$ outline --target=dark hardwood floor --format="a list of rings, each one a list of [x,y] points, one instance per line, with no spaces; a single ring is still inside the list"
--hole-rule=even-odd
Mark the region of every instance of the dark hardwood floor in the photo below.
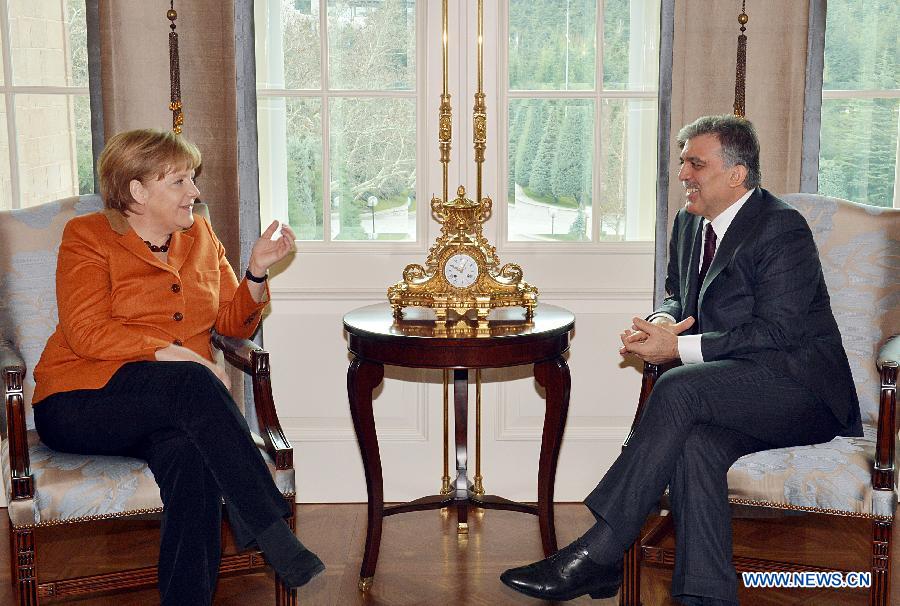
[[[383,541],[374,585],[368,594],[359,594],[357,583],[366,526],[365,506],[360,504],[298,505],[298,535],[327,563],[327,571],[300,591],[300,604],[315,606],[407,606],[480,605],[493,606],[547,604],[521,596],[503,586],[497,578],[504,569],[541,558],[537,519],[531,516],[495,510],[470,516],[470,535],[458,539],[454,517],[442,512],[422,512],[387,518],[384,523]],[[854,520],[838,520],[829,525],[812,525],[798,517],[775,520],[736,520],[734,541],[743,555],[800,550],[810,563],[824,563],[859,570],[868,570],[870,524]],[[84,537],[73,536],[61,556],[45,563],[46,567],[64,567],[70,573],[82,565],[102,568],[104,561],[132,561],[145,564],[154,557],[154,533],[143,532],[142,537],[124,530],[86,544]],[[862,606],[868,602],[865,590],[741,590],[741,604],[756,606]],[[255,575],[220,579],[215,606],[250,606],[275,604],[271,575]],[[559,504],[556,509],[560,545],[566,544],[586,529],[593,519],[581,504]],[[657,569],[644,569],[643,598],[644,606],[667,606],[676,604],[668,596],[670,572]],[[99,606],[145,606],[159,603],[155,590],[52,603]],[[8,541],[3,541],[4,549],[0,549],[0,605],[14,604],[10,576]],[[894,565],[891,603],[900,604],[900,577]],[[587,596],[569,603],[614,606],[618,599],[592,601]],[[0,510],[0,532],[8,535],[8,515]],[[897,562],[900,534],[895,529],[893,557]]]

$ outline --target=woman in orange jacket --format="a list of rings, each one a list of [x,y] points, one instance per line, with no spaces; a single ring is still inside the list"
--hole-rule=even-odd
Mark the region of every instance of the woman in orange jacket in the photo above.
[[[133,456],[147,460],[159,486],[164,508],[159,564],[159,586],[162,604],[210,604],[216,585],[220,555],[221,498],[228,504],[231,523],[255,541],[284,583],[298,588],[325,569],[321,561],[297,540],[284,518],[290,511],[274,482],[229,391],[229,379],[213,360],[209,336],[211,328],[226,336],[251,337],[268,302],[267,269],[292,251],[294,234],[286,224],[276,240],[272,239],[279,223],[273,222],[253,246],[245,276],[239,283],[209,223],[191,212],[199,192],[192,179],[202,157],[196,147],[181,137],[165,131],[137,130],[118,134],[109,141],[98,162],[104,211],[72,219],[64,230],[57,266],[59,323],[35,369],[34,419],[41,439],[53,449],[71,453]]]

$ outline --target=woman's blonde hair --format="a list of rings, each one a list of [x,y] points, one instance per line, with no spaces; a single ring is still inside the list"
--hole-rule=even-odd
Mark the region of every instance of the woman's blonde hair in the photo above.
[[[201,155],[197,147],[182,136],[169,131],[150,129],[139,129],[118,133],[107,142],[100,156],[98,169],[100,184],[100,191],[106,208],[117,210],[124,214],[135,202],[130,192],[130,182],[135,179],[143,182],[148,179],[158,180],[170,172],[183,169],[190,170],[197,169],[201,163]]]

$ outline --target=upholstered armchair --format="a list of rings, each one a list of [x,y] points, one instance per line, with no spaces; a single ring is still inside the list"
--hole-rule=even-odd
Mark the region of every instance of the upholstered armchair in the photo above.
[[[102,202],[97,195],[78,196],[26,209],[0,212],[0,368],[5,406],[2,411],[2,470],[10,520],[12,577],[18,604],[33,606],[50,597],[83,596],[91,593],[155,586],[156,563],[116,571],[116,561],[105,562],[92,574],[67,579],[78,555],[103,554],[103,548],[91,547],[93,539],[102,547],[103,534],[115,520],[118,533],[122,518],[152,526],[162,509],[158,488],[145,461],[125,457],[85,456],[56,452],[42,444],[35,430],[30,404],[34,386],[32,373],[45,344],[58,322],[55,289],[56,259],[64,225],[72,217],[102,209]],[[281,491],[293,510],[289,524],[294,525],[295,481],[291,448],[279,425],[272,398],[268,354],[250,341],[212,335],[213,344],[222,351],[226,360],[251,378],[255,401],[244,411],[250,426],[259,428],[259,446]],[[220,573],[259,572],[266,566],[260,551],[241,551],[233,547],[222,555]],[[276,605],[296,605],[296,592],[283,587],[276,578]],[[73,550],[71,537],[63,540],[62,535],[80,524],[86,541]],[[60,567],[50,551],[68,545],[67,565]],[[193,210],[208,216],[206,206],[198,203]],[[96,555],[91,558],[96,569]]]
[[[734,463],[728,474],[729,498],[733,505],[832,516],[843,516],[872,520],[870,605],[888,606],[890,599],[890,543],[892,523],[897,504],[897,452],[896,386],[900,351],[900,210],[878,208],[813,194],[791,194],[783,197],[806,217],[818,248],[835,318],[839,326],[859,397],[865,436],[856,438],[839,437],[825,444],[770,450],[747,455]],[[625,580],[620,602],[627,606],[639,606],[641,561],[658,566],[671,566],[677,556],[671,548],[663,548],[661,539],[671,531],[671,516],[662,516],[648,525],[649,530],[626,554]],[[827,569],[796,563],[734,557],[737,571],[821,571]],[[646,364],[635,423],[658,377],[666,369]]]

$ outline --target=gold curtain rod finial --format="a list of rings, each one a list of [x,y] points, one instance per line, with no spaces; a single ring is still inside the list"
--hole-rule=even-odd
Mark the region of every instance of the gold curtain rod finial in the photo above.
[[[177,13],[174,7],[174,0],[170,0],[170,9],[166,12],[166,16],[171,22],[170,26],[171,30],[169,34],[170,84],[170,100],[169,109],[173,112],[172,129],[177,134],[181,134],[184,121],[184,115],[182,107],[178,43],[178,35],[176,32],[176,23]]]
[[[736,72],[735,85],[734,114],[739,117],[745,117],[745,99],[746,77],[746,53],[747,37],[745,34],[746,28],[745,26],[749,20],[746,10],[746,0],[742,0],[742,11],[738,16],[738,21],[741,25],[737,43]]]

